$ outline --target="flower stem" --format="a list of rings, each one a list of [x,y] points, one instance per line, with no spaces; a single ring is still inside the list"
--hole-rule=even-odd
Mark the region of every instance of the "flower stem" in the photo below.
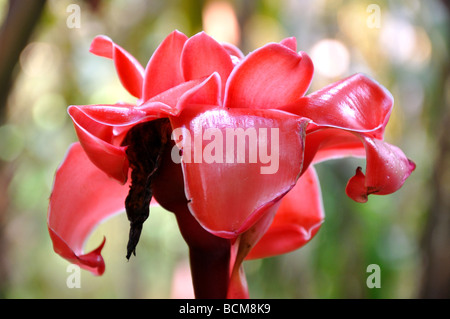
[[[229,251],[214,251],[202,249],[192,248],[190,250],[190,261],[193,285],[196,299],[225,299],[227,295],[229,279]]]
[[[230,240],[218,237],[211,234],[204,229],[200,225],[191,214],[186,206],[182,207],[176,211],[177,220],[182,235],[189,247],[191,272],[195,296],[198,299],[226,299],[229,285],[230,266],[230,253],[231,245]]]
[[[162,207],[174,213],[176,217],[180,231],[189,248],[191,272],[195,297],[201,299],[211,299],[226,298],[229,286],[230,276],[230,266],[231,244],[230,240],[221,238],[213,235],[204,229],[193,216],[188,208],[188,202],[185,196],[184,184],[182,170],[180,164],[175,164],[171,158],[171,153],[174,143],[170,138],[162,154],[161,164],[155,177],[152,181],[152,186],[154,197]]]

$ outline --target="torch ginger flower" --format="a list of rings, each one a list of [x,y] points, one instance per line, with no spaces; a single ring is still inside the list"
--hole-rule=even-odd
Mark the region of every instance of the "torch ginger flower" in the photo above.
[[[93,40],[90,52],[113,60],[119,78],[125,89],[138,99],[135,104],[95,105],[78,105],[68,107],[79,141],[71,146],[56,174],[48,211],[48,227],[55,251],[69,261],[100,276],[106,269],[101,253],[105,241],[92,252],[84,253],[83,246],[95,226],[113,214],[126,210],[130,223],[127,259],[134,253],[152,199],[175,214],[182,235],[189,247],[193,285],[197,298],[227,298],[249,297],[242,265],[244,259],[268,257],[292,251],[304,245],[317,233],[324,218],[319,182],[313,164],[324,160],[348,156],[367,157],[365,174],[360,167],[347,184],[346,192],[354,201],[365,202],[369,194],[385,195],[397,191],[416,167],[399,148],[384,141],[383,136],[393,105],[393,98],[384,87],[362,74],[357,74],[305,96],[312,79],[314,65],[306,53],[297,51],[295,38],[288,38],[278,43],[270,43],[245,56],[234,46],[217,42],[203,32],[189,38],[175,30],[159,46],[144,69],[134,57],[107,37],[99,36]]]

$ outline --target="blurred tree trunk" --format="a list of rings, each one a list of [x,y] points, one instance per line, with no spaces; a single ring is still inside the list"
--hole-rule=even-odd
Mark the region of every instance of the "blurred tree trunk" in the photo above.
[[[16,66],[21,52],[27,44],[34,29],[38,22],[45,4],[46,0],[10,0],[9,5],[8,12],[3,24],[0,29],[0,125],[7,123],[7,99],[17,73]],[[13,167],[7,163],[0,161],[0,265],[0,298],[5,296],[8,279],[8,265],[7,244],[4,232],[6,217],[9,201],[7,196],[9,183],[13,174]]]
[[[450,63],[446,58],[443,62],[441,75],[436,84],[437,88],[433,94],[435,98],[432,102],[431,119],[432,132],[437,138],[436,144],[437,152],[433,167],[433,173],[430,187],[432,192],[431,205],[427,223],[423,239],[423,269],[421,285],[419,293],[420,298],[446,299],[450,297],[450,136],[449,132],[450,124],[450,103],[446,84],[450,83]],[[442,1],[448,14],[450,14],[450,5],[448,0]],[[448,39],[447,37],[447,49],[450,49]]]
[[[46,0],[10,0],[8,13],[4,22],[0,30],[0,110],[0,118],[3,123],[5,121],[6,103],[9,92],[15,77],[14,70],[21,52],[28,42],[31,35],[38,21]]]
[[[450,298],[450,185],[449,181],[450,173],[450,135],[448,129],[450,126],[450,112],[447,107],[447,112],[442,122],[438,147],[439,151],[435,162],[431,188],[433,189],[432,205],[429,216],[428,224],[423,241],[424,256],[424,270],[422,280],[420,295],[421,298]]]
[[[247,33],[248,28],[246,26],[251,17],[255,14],[257,7],[258,2],[254,1],[239,1],[235,3],[237,11],[237,16],[240,29],[240,43],[238,43],[238,47],[241,49],[244,54],[255,49],[256,48],[252,48],[248,42],[249,37]]]

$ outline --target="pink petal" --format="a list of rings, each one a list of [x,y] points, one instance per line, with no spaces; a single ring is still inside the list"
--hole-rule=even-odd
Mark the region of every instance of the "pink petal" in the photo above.
[[[188,38],[182,33],[178,31],[174,31],[161,43],[149,61],[145,71],[143,98],[143,102],[169,89],[178,85],[183,82],[183,78],[180,61],[183,48],[185,43]]]
[[[311,60],[303,51],[298,54],[283,44],[271,43],[251,53],[234,69],[229,78],[226,89],[224,106],[233,108],[274,109],[293,102],[302,97],[309,87],[312,78],[313,70],[313,65]]]
[[[70,106],[68,110],[73,122],[79,140],[85,151],[92,162],[101,170],[111,177],[122,183],[126,182],[128,175],[128,160],[125,151],[126,147],[120,146],[120,141],[117,141],[113,126],[105,125],[96,121],[83,112],[83,108],[79,106]]]
[[[165,91],[151,98],[142,104],[137,106],[136,109],[154,117],[159,118],[171,116],[177,116],[182,109],[183,100],[185,100],[187,95],[191,96],[193,92],[199,89],[210,81],[211,77],[206,79],[203,78],[184,82]],[[208,99],[209,102],[212,99]]]
[[[105,36],[98,36],[91,42],[90,52],[96,55],[108,58],[113,59],[119,78],[125,89],[132,95],[138,98],[142,97],[142,89],[144,70],[141,64],[129,53],[121,47],[116,44],[109,38]]]
[[[350,132],[342,130],[330,128],[331,129],[326,129],[307,135],[307,141],[309,142],[305,152],[309,152],[309,147],[313,148],[318,147],[314,157],[313,163],[316,163],[332,159],[337,159],[345,157],[365,157],[365,151],[364,146],[356,135]],[[320,145],[313,145],[320,141]]]
[[[241,59],[245,57],[245,56],[239,48],[234,45],[230,43],[221,43],[221,44],[223,47],[232,58],[233,61],[233,57],[234,57],[240,60]]]
[[[269,227],[275,214],[280,207],[281,201],[277,201],[268,205],[265,212],[256,223],[239,236],[232,246],[230,266],[231,271],[230,281],[227,298],[241,298],[249,298],[248,290],[244,271],[242,264],[246,257],[255,245],[262,237]]]
[[[371,133],[367,134],[341,130],[336,128],[327,128],[319,130],[314,129],[306,135],[303,171],[307,169],[311,163],[317,163],[326,160],[351,156],[356,157],[366,157],[367,167],[367,177],[359,167],[354,177],[352,177],[348,183],[346,191],[349,197],[359,202],[366,202],[368,194],[389,194],[394,192],[400,188],[414,169],[415,164],[410,161],[398,147],[389,144],[381,140],[372,137]]]
[[[393,99],[391,94],[380,84],[361,74],[356,74],[343,80],[336,82],[293,103],[282,107],[283,110],[311,119],[314,123],[322,127],[324,126],[341,128],[358,132],[371,132],[372,136],[379,138],[383,135],[384,129],[388,121],[393,105]]]
[[[184,82],[161,93],[151,98],[141,105],[135,107],[135,112],[143,112],[146,117],[159,118],[173,116],[178,116],[181,111],[186,107],[186,104],[193,104],[216,105],[220,103],[220,79],[217,73],[214,73],[207,78],[202,78],[185,82]]]
[[[180,111],[190,107],[190,105],[194,105],[194,107],[198,107],[200,105],[220,105],[220,98],[221,94],[220,89],[221,89],[220,76],[216,72],[202,82],[188,90],[178,99],[177,106],[177,110]],[[195,81],[185,82],[188,83]]]
[[[346,188],[346,192],[349,197],[358,202],[367,202],[369,194],[386,195],[394,192],[401,188],[405,181],[415,168],[415,164],[405,156],[401,149],[393,145],[387,143],[383,141],[366,136],[360,135],[366,150],[367,163],[365,176],[362,172],[361,168],[357,169],[355,176],[350,179]]]
[[[166,102],[174,103],[174,106],[158,101],[154,101],[150,100],[139,106],[122,104],[108,105],[73,105],[69,107],[69,114],[74,115],[78,112],[81,112],[92,120],[102,125],[113,126],[117,129],[117,126],[129,126],[145,120],[151,120],[166,117],[170,115],[177,115],[180,111],[175,107],[180,97],[175,97],[174,95],[181,92],[176,92],[174,90],[170,93],[174,93],[169,97],[160,96]],[[194,84],[195,83],[184,83],[189,85],[185,85],[183,91],[189,91]]]
[[[365,148],[358,135],[348,131],[334,128],[323,128],[319,130],[313,128],[312,132],[308,132],[311,123],[308,127],[305,143],[305,151],[303,167],[303,172],[307,169],[311,163],[316,163],[332,159],[336,159],[346,157],[365,157]]]
[[[103,57],[111,59],[113,59],[113,53],[115,44],[114,43],[109,37],[102,35],[100,35],[95,37],[91,43],[90,49],[89,51],[94,54]]]
[[[152,115],[151,112],[145,111],[132,105],[72,105],[68,110],[70,115],[76,115],[76,112],[81,112],[88,117],[99,124],[114,126],[125,126],[134,124]],[[159,113],[161,109],[171,111],[171,108],[161,103],[155,103],[151,106],[155,113]]]
[[[64,258],[97,275],[101,275],[104,271],[105,267],[101,253],[105,240],[99,246],[90,253],[84,253],[83,247],[95,227],[102,221],[116,213],[124,210],[124,202],[130,185],[122,185],[109,178],[92,164],[79,143],[71,144],[65,159],[56,173],[48,211],[48,228],[53,244],[54,250]]]
[[[215,72],[219,74],[222,81],[222,90],[224,90],[226,81],[234,66],[230,56],[223,46],[205,33],[201,32],[190,38],[186,43],[182,53],[181,63],[185,80],[187,81],[202,78],[208,77]]]
[[[232,109],[228,110],[220,107],[192,107],[183,111],[178,118],[170,118],[174,131],[181,133],[182,137],[173,137],[183,151],[182,162],[186,192],[191,212],[202,226],[215,235],[226,238],[234,238],[246,230],[265,213],[266,209],[279,199],[293,187],[300,173],[303,156],[303,144],[304,128],[306,124],[304,120],[286,113],[273,110],[264,110]],[[227,138],[227,128],[232,135],[237,128],[242,132],[253,133],[252,142],[235,143],[231,138]],[[257,149],[265,151],[272,157],[263,164],[261,155],[256,153]],[[237,158],[239,145],[246,152],[245,158]],[[213,134],[202,141],[202,136],[205,132]],[[257,155],[253,162],[248,155]],[[264,130],[268,137],[262,135]],[[262,147],[257,147],[259,142]]]
[[[128,175],[128,160],[125,152],[126,148],[120,144],[130,128],[139,122],[148,121],[158,118],[178,115],[186,102],[195,103],[217,104],[219,93],[218,75],[213,75],[207,79],[185,82],[156,96],[139,106],[128,105],[124,104],[118,105],[73,105],[68,108],[68,112],[72,119],[79,140],[92,162],[109,176],[114,178],[122,183],[126,182]]]
[[[230,277],[230,281],[227,293],[226,299],[248,299],[250,298],[244,269],[241,265],[236,271],[233,271]]]
[[[297,42],[295,37],[289,37],[284,39],[279,43],[289,48],[293,51],[296,52],[297,50]]]
[[[324,212],[320,187],[318,178],[314,168],[311,165],[297,182],[296,186],[283,197],[279,208],[272,223],[267,231],[257,243],[248,255],[246,259],[264,258],[286,253],[297,249],[301,247],[313,238],[319,229],[324,219]]]

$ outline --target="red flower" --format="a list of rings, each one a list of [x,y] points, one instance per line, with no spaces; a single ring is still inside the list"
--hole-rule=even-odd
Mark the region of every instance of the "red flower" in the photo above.
[[[270,43],[245,56],[232,45],[221,45],[203,32],[189,38],[176,30],[165,39],[153,55],[145,69],[125,50],[104,36],[95,38],[90,49],[93,53],[113,60],[122,85],[139,100],[134,104],[70,106],[68,110],[80,141],[71,146],[65,159],[56,174],[48,212],[48,227],[56,252],[65,258],[96,274],[103,274],[104,263],[100,253],[104,243],[90,253],[83,253],[83,245],[93,228],[104,219],[125,208],[130,221],[130,237],[127,249],[127,258],[134,252],[152,197],[165,208],[175,213],[181,232],[190,249],[192,276],[197,297],[247,297],[248,293],[241,265],[245,258],[260,258],[285,253],[301,247],[316,234],[324,218],[319,182],[312,164],[332,158],[348,156],[367,156],[366,174],[359,167],[347,186],[347,194],[356,201],[365,202],[369,194],[389,194],[399,189],[415,167],[398,148],[383,141],[383,135],[392,107],[392,96],[382,86],[363,75],[357,74],[306,96],[313,74],[313,64],[304,52],[297,53],[295,38],[288,38],[279,43]]]

